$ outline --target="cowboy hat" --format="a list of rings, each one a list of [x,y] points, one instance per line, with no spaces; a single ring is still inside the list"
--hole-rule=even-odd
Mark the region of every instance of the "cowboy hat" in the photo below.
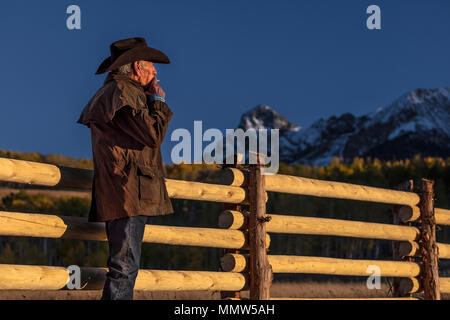
[[[147,46],[146,39],[139,37],[134,38],[130,38],[117,41],[110,45],[110,49],[111,55],[102,62],[97,71],[96,74],[101,74],[119,68],[119,67],[132,62],[142,60],[151,62],[168,64],[170,61],[168,57],[162,52],[156,49]]]

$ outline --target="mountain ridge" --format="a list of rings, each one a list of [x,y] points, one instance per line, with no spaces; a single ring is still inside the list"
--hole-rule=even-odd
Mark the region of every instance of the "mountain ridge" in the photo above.
[[[246,130],[251,128],[258,129],[280,129],[280,161],[292,164],[297,163],[322,166],[326,165],[335,157],[351,160],[355,157],[375,157],[385,160],[410,158],[417,154],[422,156],[441,157],[450,157],[450,88],[426,89],[419,88],[410,91],[400,96],[390,104],[373,112],[358,116],[348,113],[344,113],[339,116],[333,115],[326,119],[322,118],[305,128],[293,123],[270,107],[266,105],[259,105],[243,114],[237,127]]]

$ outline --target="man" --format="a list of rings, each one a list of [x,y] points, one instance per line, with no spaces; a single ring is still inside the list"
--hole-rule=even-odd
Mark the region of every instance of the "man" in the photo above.
[[[92,201],[88,221],[104,222],[109,245],[108,270],[103,292],[102,299],[133,299],[133,290],[139,267],[142,240],[148,217],[173,213],[173,208],[165,186],[165,172],[162,161],[160,146],[164,138],[166,130],[173,113],[165,102],[165,93],[158,84],[157,75],[153,63],[170,63],[168,57],[160,51],[147,46],[144,38],[131,38],[114,42],[110,47],[111,55],[99,67],[96,74],[101,74],[110,71],[103,85],[92,98],[83,110],[78,121],[91,129],[91,135],[94,165],[94,179],[92,189]]]

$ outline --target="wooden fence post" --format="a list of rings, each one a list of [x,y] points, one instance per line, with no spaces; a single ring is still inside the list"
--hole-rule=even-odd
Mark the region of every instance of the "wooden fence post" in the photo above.
[[[392,241],[393,261],[407,261],[412,262],[414,258],[410,257],[402,257],[400,253],[399,248],[401,241]],[[402,222],[399,215],[399,210],[403,207],[399,205],[394,205],[392,208],[392,217],[394,225],[406,225],[410,226],[411,223]],[[396,277],[393,280],[393,291],[392,293],[394,297],[398,297],[411,296],[411,294],[406,294],[400,291],[400,283],[401,279]],[[397,189],[400,191],[412,192],[414,184],[412,179],[399,185]]]
[[[440,300],[440,286],[438,264],[438,248],[436,242],[436,222],[434,214],[434,193],[433,189],[434,181],[422,179],[420,183],[420,201],[419,205],[420,209],[420,219],[421,223],[420,227],[419,248],[420,254],[422,258],[422,270],[421,277],[422,287],[424,291],[424,300]]]
[[[266,249],[266,223],[269,219],[266,214],[265,181],[265,177],[263,173],[264,168],[259,154],[257,154],[257,164],[250,164],[249,186],[249,197],[250,211],[248,227],[249,243],[250,255],[249,259],[250,289],[250,299],[255,300],[268,300],[270,297],[270,289],[273,277],[272,268],[268,261]]]

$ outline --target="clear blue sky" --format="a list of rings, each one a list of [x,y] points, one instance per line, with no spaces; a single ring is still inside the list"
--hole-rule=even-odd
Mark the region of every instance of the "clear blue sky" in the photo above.
[[[152,1],[23,1],[1,1],[0,8],[0,24],[2,47],[0,51],[1,67],[0,87],[2,113],[0,130],[0,149],[30,152],[53,153],[76,157],[91,157],[90,129],[76,123],[81,110],[103,82],[104,75],[93,75],[100,62],[109,55],[109,43],[119,39],[137,36],[144,36],[150,45],[165,52],[172,60],[171,65],[156,65],[161,83],[167,94],[167,100],[174,113],[163,147],[163,160],[170,163],[170,150],[175,143],[170,141],[170,133],[177,128],[193,129],[193,120],[203,120],[203,128],[235,128],[242,113],[261,103],[269,105],[296,124],[306,127],[319,118],[349,112],[358,115],[372,111],[391,102],[406,91],[421,87],[428,88],[450,86],[450,0],[415,1],[316,0],[268,1],[233,0],[177,1],[168,0]],[[382,31],[366,29],[366,8],[372,4],[381,6]],[[66,25],[66,9],[71,3],[81,7],[81,30],[67,30]]]

